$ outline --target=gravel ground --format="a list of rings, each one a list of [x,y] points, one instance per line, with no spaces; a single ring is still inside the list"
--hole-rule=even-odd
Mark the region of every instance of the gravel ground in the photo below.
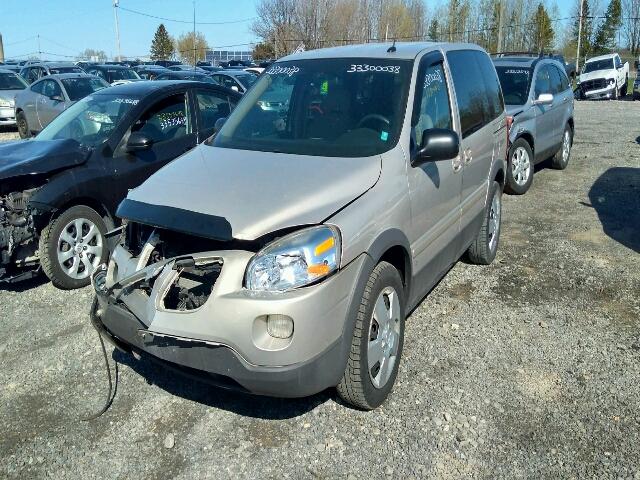
[[[0,293],[0,478],[116,478],[402,478],[640,478],[640,131],[640,102],[576,103],[577,134],[570,166],[564,173],[539,167],[528,195],[505,198],[502,236],[497,260],[487,268],[460,262],[411,315],[407,324],[405,350],[395,391],[382,408],[366,413],[347,408],[331,390],[302,400],[271,399],[224,392],[168,373],[149,363],[109,351],[121,367],[117,394],[110,410],[100,418],[86,423],[79,418],[100,409],[107,392],[102,353],[87,316],[92,290],[61,292],[42,279]]]

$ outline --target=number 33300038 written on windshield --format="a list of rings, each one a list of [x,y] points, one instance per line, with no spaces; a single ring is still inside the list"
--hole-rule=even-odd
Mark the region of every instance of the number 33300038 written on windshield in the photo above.
[[[384,66],[380,65],[356,64],[352,64],[346,73],[363,72],[381,72],[394,73],[396,74],[400,72],[400,66],[388,65]]]

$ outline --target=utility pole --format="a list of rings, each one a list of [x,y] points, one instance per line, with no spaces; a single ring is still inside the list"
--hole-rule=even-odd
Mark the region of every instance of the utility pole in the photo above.
[[[119,29],[118,8],[119,6],[119,0],[113,0],[114,15],[115,23],[116,44],[117,48],[117,55],[118,61],[121,61],[120,38]]]
[[[4,49],[3,44],[2,35],[0,32],[0,62],[3,62],[4,60]]]
[[[584,0],[580,1],[579,24],[579,28],[577,45],[576,62],[576,75],[579,75],[580,69],[579,67],[580,55],[581,40],[583,17],[583,12]]]
[[[498,31],[497,48],[497,52],[502,52],[503,37],[504,15],[504,0],[499,0],[500,3],[499,8],[499,20]]]
[[[37,35],[38,53],[38,59],[41,60],[41,54],[40,37],[38,33]]]

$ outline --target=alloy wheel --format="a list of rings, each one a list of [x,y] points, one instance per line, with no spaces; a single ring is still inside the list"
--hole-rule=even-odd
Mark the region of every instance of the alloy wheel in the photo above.
[[[531,174],[531,163],[528,152],[522,146],[515,149],[512,155],[511,162],[512,174],[513,178],[518,185],[525,186]]]
[[[500,226],[501,208],[501,199],[498,191],[497,190],[493,197],[489,213],[488,231],[489,239],[489,249],[493,252],[497,246],[498,239]]]
[[[57,253],[58,261],[65,274],[74,279],[82,279],[86,278],[100,265],[102,258],[103,239],[98,227],[90,220],[83,218],[78,218],[69,222],[62,231],[58,240],[58,246]]]

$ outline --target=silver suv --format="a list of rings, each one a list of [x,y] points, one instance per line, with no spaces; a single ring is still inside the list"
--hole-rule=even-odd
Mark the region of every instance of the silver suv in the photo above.
[[[291,55],[270,66],[249,91],[212,140],[170,163],[129,194],[117,210],[126,225],[110,234],[113,244],[111,260],[92,277],[97,296],[91,313],[95,326],[120,349],[148,355],[172,365],[208,373],[207,378],[217,384],[259,394],[282,396],[306,396],[334,386],[345,401],[366,410],[383,403],[395,382],[403,346],[406,317],[465,251],[473,263],[490,264],[497,252],[501,217],[501,194],[505,176],[506,118],[497,74],[486,52],[472,44],[408,43],[393,45],[371,44],[310,51]]]
[[[500,80],[511,125],[509,139],[508,165],[505,192],[513,194],[524,194],[532,184],[535,164],[550,158],[552,166],[557,169],[565,169],[568,165],[575,127],[573,114],[574,108],[573,100],[574,96],[563,65],[552,59],[544,57],[515,56],[511,57],[501,56],[493,60]]]

